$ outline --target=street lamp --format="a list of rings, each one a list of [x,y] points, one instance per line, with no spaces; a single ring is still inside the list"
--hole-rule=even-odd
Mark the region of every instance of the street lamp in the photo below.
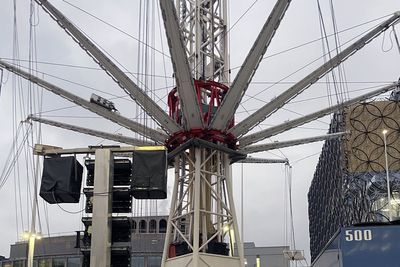
[[[28,267],[33,266],[34,249],[36,240],[40,240],[42,237],[40,233],[32,232],[25,231],[22,236],[24,240],[26,240],[28,243],[28,250],[27,265]]]
[[[386,135],[388,132],[385,128],[382,132],[383,136],[384,144],[385,164],[386,172],[387,190],[388,209],[389,215],[389,221],[392,221],[391,202],[391,198],[390,183],[389,174],[388,161],[387,148]]]
[[[261,267],[261,264],[260,255],[257,255],[256,258],[256,267]]]

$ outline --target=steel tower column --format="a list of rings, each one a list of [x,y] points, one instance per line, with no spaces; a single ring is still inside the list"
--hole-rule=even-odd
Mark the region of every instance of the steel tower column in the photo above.
[[[237,224],[232,192],[230,159],[228,154],[212,148],[192,146],[175,156],[175,180],[165,242],[162,266],[244,266],[244,257]],[[228,0],[175,0],[177,14],[185,48],[193,78],[197,80],[214,81],[228,85],[229,81],[228,40],[227,32]]]
[[[209,80],[224,83],[229,83],[229,61],[227,25],[228,19],[228,0],[176,0],[175,2],[185,46],[187,50],[188,57],[194,78],[200,80]]]
[[[175,156],[175,181],[171,204],[170,214],[167,229],[162,266],[191,266],[195,267],[206,266],[244,266],[244,258],[237,224],[235,207],[233,202],[230,159],[228,154],[214,149],[199,147],[192,147]]]
[[[110,149],[98,149],[95,153],[96,160],[95,167],[95,175],[93,197],[92,237],[91,245],[90,264],[91,267],[106,267],[110,266],[111,260],[111,228],[112,206],[112,195],[108,193],[104,195],[104,192],[111,192],[113,183],[113,156]]]

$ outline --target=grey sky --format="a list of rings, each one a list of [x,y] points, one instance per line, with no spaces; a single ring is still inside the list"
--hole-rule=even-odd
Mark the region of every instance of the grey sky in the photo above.
[[[284,167],[280,165],[245,165],[244,208],[245,220],[244,241],[255,241],[258,246],[284,245],[284,215],[283,211],[284,187]],[[290,86],[287,82],[268,89],[271,82],[280,80],[321,55],[322,46],[320,41],[292,51],[264,59],[246,95],[257,95],[257,100],[245,97],[236,117],[239,121],[263,104]],[[345,65],[349,92],[397,80],[400,74],[399,52],[395,46],[387,52],[382,52],[392,48],[388,30],[386,36],[382,35],[347,61]],[[322,143],[313,144],[284,149],[270,153],[260,153],[253,156],[268,157],[287,157],[293,164],[293,184],[294,216],[298,249],[308,250],[308,230],[307,195]],[[93,67],[98,67],[62,29],[41,10],[34,9],[39,15],[36,28],[37,42],[37,57],[39,61]],[[137,42],[75,9],[61,0],[52,0],[53,4],[59,8],[119,62],[132,72],[137,72]],[[271,55],[306,42],[320,38],[319,21],[316,0],[299,0],[292,3],[266,55]],[[231,68],[240,66],[268,15],[275,1],[259,0],[251,10],[236,25],[230,32]],[[348,1],[340,0],[334,2],[338,29],[342,30],[388,15],[400,9],[400,2],[396,0],[358,0]],[[134,36],[138,36],[138,1],[69,0],[73,3]],[[37,64],[40,71],[120,96],[124,94],[103,71]],[[297,101],[327,95],[326,84],[317,84],[310,88],[282,110],[275,114],[254,131],[297,117],[296,113],[306,114],[328,106],[327,97],[306,101]],[[14,199],[16,177],[12,174],[7,183],[0,191],[1,229],[0,255],[8,256],[10,243],[17,241]],[[3,128],[0,140],[0,167],[4,164],[12,143],[12,118],[11,75],[5,73],[0,100],[0,124]],[[97,117],[83,109],[76,107],[44,114],[54,116],[63,116],[47,118],[113,132],[118,131],[119,127],[102,119],[92,118],[78,118],[70,116]],[[97,144],[101,139],[89,137],[43,125],[43,143],[70,148]],[[3,1],[0,11],[0,58],[12,59],[13,9],[11,0]],[[50,233],[70,232],[81,228],[80,215],[69,215],[56,206],[48,206]],[[18,26],[21,59],[28,59],[29,13],[29,1],[18,1]],[[329,116],[278,136],[272,140],[285,140],[324,134],[328,130]],[[157,95],[165,103],[159,102],[165,109],[166,93],[173,87],[172,70],[167,57],[167,70],[164,75],[162,55],[156,53],[156,74],[169,77],[154,79],[156,89],[164,87],[167,83],[170,88],[157,90]],[[44,91],[43,111],[72,106],[69,102]],[[230,3],[230,19],[233,24],[254,1],[232,1]],[[87,99],[93,91],[70,83],[45,76],[49,80]],[[114,102],[123,115],[133,117],[137,106],[127,99],[115,99]],[[377,21],[340,34],[342,44],[377,24]],[[240,215],[240,165],[234,167],[234,188],[238,213]],[[297,81],[322,63],[318,62],[283,80],[286,82]],[[328,33],[332,33],[328,0],[321,0],[325,21],[328,26]],[[26,177],[21,174],[20,181],[22,193],[26,192]],[[76,211],[81,209],[81,205],[62,205],[67,210]],[[43,207],[41,208],[43,232],[47,232]],[[155,45],[167,53],[168,49],[164,40],[164,48],[158,40]],[[26,198],[22,217],[27,217]],[[167,210],[165,201],[159,210]],[[105,97],[113,98],[103,93],[97,93]],[[26,90],[27,84],[23,83],[22,90]],[[22,120],[29,112],[18,117]],[[238,70],[233,69],[232,79]],[[157,36],[160,28],[156,24]],[[400,25],[396,29],[400,36]],[[23,228],[28,228],[26,220]],[[349,96],[360,94],[364,90]],[[129,135],[123,129],[121,133]]]

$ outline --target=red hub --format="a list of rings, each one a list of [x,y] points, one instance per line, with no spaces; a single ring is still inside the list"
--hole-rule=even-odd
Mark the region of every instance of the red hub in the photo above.
[[[205,127],[205,129],[192,129],[175,133],[166,141],[167,145],[171,150],[192,138],[198,138],[215,143],[224,143],[233,149],[236,147],[236,140],[233,135],[222,131],[207,128],[221,104],[224,97],[229,89],[230,88],[218,82],[195,80],[194,82],[196,90],[197,99],[200,109]],[[175,120],[178,124],[182,126],[183,120],[181,110],[180,100],[176,87],[168,94],[169,116]],[[234,126],[234,119],[233,116],[230,122],[229,121],[228,130]]]

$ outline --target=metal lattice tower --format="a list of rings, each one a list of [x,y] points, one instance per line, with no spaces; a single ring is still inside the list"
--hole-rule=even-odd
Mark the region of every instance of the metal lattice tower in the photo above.
[[[176,0],[176,10],[189,62],[193,77],[202,80],[210,80],[225,83],[229,82],[229,64],[227,23],[228,21],[228,0]]]
[[[243,250],[239,235],[232,192],[231,164],[239,160],[255,163],[257,159],[244,159],[248,154],[334,138],[344,134],[340,133],[280,142],[258,144],[266,139],[337,111],[346,106],[395,89],[400,83],[393,83],[337,105],[326,108],[284,123],[247,134],[254,128],[375,38],[400,20],[400,11],[371,30],[339,53],[243,120],[235,124],[234,115],[290,4],[291,0],[277,0],[272,10],[234,80],[230,84],[227,27],[227,0],[160,0],[161,7],[176,83],[168,97],[169,114],[159,105],[59,10],[47,0],[34,0],[121,88],[138,105],[162,128],[162,132],[132,120],[99,103],[93,103],[58,86],[31,74],[0,59],[0,67],[16,74],[69,101],[148,139],[154,144],[168,147],[170,162],[175,167],[175,181],[168,224],[168,233],[165,244],[162,266],[244,266]],[[30,120],[136,146],[150,144],[141,140],[133,138],[30,116]],[[269,162],[265,158],[259,162]]]

